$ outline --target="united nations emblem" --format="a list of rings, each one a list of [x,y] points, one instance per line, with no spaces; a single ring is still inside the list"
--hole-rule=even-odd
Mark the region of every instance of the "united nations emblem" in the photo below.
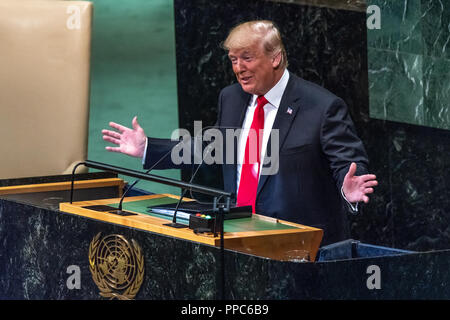
[[[127,239],[121,235],[109,235],[101,238],[101,233],[98,233],[91,242],[89,248],[89,257],[90,269],[93,280],[100,290],[100,295],[105,298],[125,300],[133,299],[139,290],[143,281],[144,271],[144,259],[141,249],[135,240],[131,240],[131,244]]]

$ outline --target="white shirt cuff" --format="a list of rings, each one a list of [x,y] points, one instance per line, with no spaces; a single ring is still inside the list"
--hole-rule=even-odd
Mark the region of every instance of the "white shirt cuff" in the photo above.
[[[354,212],[358,212],[358,203],[360,202],[356,202],[356,204],[354,205],[350,202],[349,202],[345,196],[344,192],[343,191],[343,187],[341,187],[341,194],[344,199],[348,204]]]
[[[145,147],[142,159],[142,163],[144,166],[146,157],[148,143],[148,139],[147,137]]]

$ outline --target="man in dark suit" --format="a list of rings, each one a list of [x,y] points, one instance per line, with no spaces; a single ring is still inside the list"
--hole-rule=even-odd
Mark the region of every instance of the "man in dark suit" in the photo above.
[[[223,89],[219,97],[218,127],[243,128],[243,132],[238,138],[236,162],[223,165],[224,190],[236,193],[238,205],[251,205],[256,213],[324,229],[323,244],[339,241],[349,237],[345,207],[356,212],[358,202],[369,202],[368,196],[377,184],[376,177],[367,171],[368,161],[363,145],[356,133],[345,103],[339,98],[322,87],[302,79],[287,71],[287,57],[278,29],[269,21],[251,21],[239,25],[232,30],[224,43],[238,82]],[[175,142],[169,140],[148,138],[134,117],[132,129],[113,123],[109,125],[119,131],[103,130],[104,140],[117,144],[119,147],[107,147],[108,150],[143,158],[145,168],[151,167],[174,147]],[[276,170],[264,170],[266,165],[264,160],[269,158],[269,150],[275,142],[277,146],[276,157],[270,156],[276,163]],[[160,168],[176,167],[167,160],[160,163]],[[253,131],[257,134],[255,139],[251,139]]]

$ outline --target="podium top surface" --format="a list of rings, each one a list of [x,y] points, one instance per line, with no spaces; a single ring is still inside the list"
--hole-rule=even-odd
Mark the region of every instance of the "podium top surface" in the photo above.
[[[224,223],[224,232],[241,232],[252,231],[297,229],[298,227],[280,222],[276,220],[268,220],[249,217],[250,218],[244,218],[225,220]],[[150,207],[168,204],[176,204],[179,200],[166,195],[158,195],[158,197],[153,197],[149,199],[144,199],[126,202],[123,203],[123,210],[135,212],[163,219],[170,220],[170,217],[149,211],[147,208]],[[177,217],[177,222],[188,225],[188,221],[180,217]],[[107,204],[108,205],[114,207],[118,206],[117,202],[112,202]]]

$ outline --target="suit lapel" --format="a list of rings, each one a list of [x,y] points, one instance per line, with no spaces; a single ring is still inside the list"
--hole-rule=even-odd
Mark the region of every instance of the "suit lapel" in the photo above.
[[[297,90],[295,90],[295,79],[293,74],[290,74],[289,80],[284,93],[277,112],[272,129],[274,130],[278,130],[279,134],[279,144],[278,142],[279,149],[277,149],[278,155],[286,138],[293,122],[300,107],[300,97]],[[257,194],[259,194],[270,175],[260,175],[260,181],[259,179]],[[270,135],[267,146],[266,151],[266,155],[270,148],[272,141],[272,135]],[[273,155],[271,155],[273,160]]]
[[[248,105],[250,104],[250,102],[252,95],[248,94],[245,94],[242,98],[241,103],[238,105],[241,107],[239,121],[240,122],[236,123],[235,127],[237,127],[241,128],[243,124]]]
[[[230,110],[226,112],[231,112],[230,117],[226,123],[220,126],[234,129],[241,128],[243,123],[248,105],[250,102],[252,95],[245,93],[239,86],[240,92],[239,99],[232,105],[230,105]],[[232,164],[225,164],[224,179],[227,175],[232,177],[231,182],[229,179],[228,181],[231,192],[236,193],[237,187],[237,143],[233,143],[233,152],[234,158]]]

